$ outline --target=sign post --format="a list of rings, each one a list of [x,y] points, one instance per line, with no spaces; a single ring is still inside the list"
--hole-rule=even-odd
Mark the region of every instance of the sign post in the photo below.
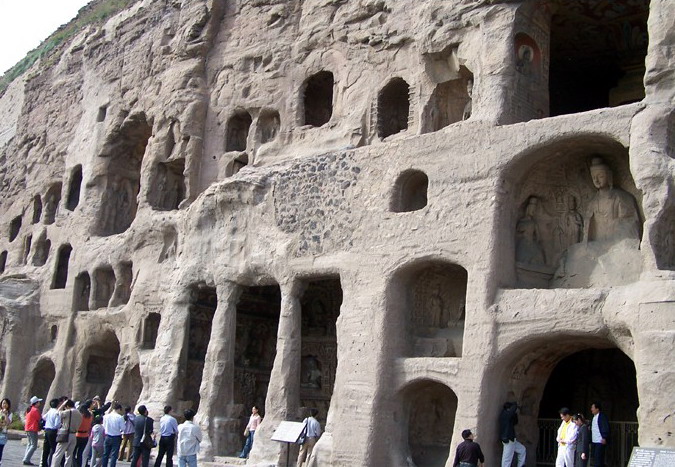
[[[671,449],[659,448],[634,447],[631,456],[628,467],[670,467],[675,465],[675,450]]]
[[[305,426],[302,422],[282,421],[276,429],[271,438],[272,440],[286,443],[287,447],[287,452],[286,467],[289,467],[290,449],[290,445],[298,442],[303,433]]]

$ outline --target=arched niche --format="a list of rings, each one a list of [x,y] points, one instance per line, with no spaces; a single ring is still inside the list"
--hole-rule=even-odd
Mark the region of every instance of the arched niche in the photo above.
[[[635,412],[639,403],[637,396],[635,367],[631,359],[610,341],[597,335],[560,333],[544,335],[530,335],[502,351],[500,356],[487,369],[486,376],[490,389],[484,396],[486,411],[494,417],[483,432],[486,438],[498,440],[498,419],[503,402],[514,401],[519,405],[519,422],[516,428],[517,439],[526,446],[528,459],[536,456],[536,465],[542,465],[554,461],[556,452],[555,433],[560,424],[558,410],[565,405],[575,413],[581,413],[590,418],[590,404],[598,399],[607,408],[616,407],[614,422],[630,422],[619,427],[615,423],[612,429],[621,440],[618,429],[626,430],[623,434],[627,442],[623,447],[629,453],[633,442],[637,440],[637,428]],[[625,465],[615,462],[607,465]]]
[[[43,222],[48,225],[53,224],[55,221],[61,199],[62,184],[60,182],[50,185],[45,195],[44,210]]]
[[[78,164],[71,171],[69,183],[68,194],[66,202],[66,208],[71,211],[75,210],[79,203],[80,199],[80,194],[83,177],[82,172],[82,166]]]
[[[407,129],[410,110],[410,103],[409,98],[410,88],[407,82],[399,77],[391,79],[380,91],[377,100],[377,134],[382,139],[398,133]]]
[[[68,276],[69,261],[72,250],[72,245],[66,244],[59,247],[57,257],[56,265],[52,281],[52,289],[62,289],[66,287]]]
[[[35,266],[41,266],[45,265],[48,259],[51,247],[51,242],[46,236],[46,231],[43,231],[39,236],[35,244],[34,251],[32,259],[32,264]]]
[[[161,320],[161,314],[152,312],[148,314],[144,321],[143,327],[142,344],[142,348],[147,349],[154,349],[155,347]]]
[[[591,0],[579,0],[574,2],[556,1],[554,14],[551,19],[549,87],[551,116],[566,114],[640,101],[645,94],[643,81],[648,44],[647,20],[649,13],[649,1],[631,2],[605,2],[600,5]]]
[[[304,114],[304,124],[319,127],[329,122],[331,118],[333,109],[333,99],[334,77],[332,72],[324,70],[313,75],[307,79],[303,86],[303,90],[302,94]]]
[[[235,157],[227,164],[226,169],[226,176],[232,176],[238,173],[241,169],[249,164],[249,158],[247,153],[241,153]]]
[[[110,303],[115,289],[116,281],[115,273],[112,267],[108,265],[104,265],[95,269],[93,273],[93,288],[92,286],[93,304],[90,309],[96,309],[108,307]]]
[[[419,210],[425,207],[427,203],[428,177],[423,171],[417,170],[407,170],[400,174],[396,180],[391,194],[390,209],[393,212],[409,212]]]
[[[458,357],[462,355],[468,273],[462,266],[441,260],[426,260],[416,262],[401,268],[394,274],[387,289],[388,326],[391,334],[390,343],[395,354],[407,357]]]
[[[409,384],[401,391],[402,405],[402,411],[401,418],[404,424],[404,439],[407,443],[408,455],[416,466],[426,466],[441,467],[445,466],[450,454],[450,447],[454,430],[458,399],[455,393],[445,385],[431,380],[420,380]]]
[[[126,305],[129,301],[132,292],[133,272],[133,263],[130,261],[123,261],[118,264],[114,274],[115,281],[114,290],[109,302],[109,306],[113,307],[114,306]]]
[[[23,264],[28,264],[28,258],[29,258],[32,246],[32,234],[30,234],[25,237],[24,243],[23,260]]]
[[[57,339],[58,335],[58,326],[54,324],[50,328],[50,342],[55,343]]]
[[[42,212],[43,208],[41,196],[36,194],[33,198],[33,203],[32,224],[36,224],[40,222],[42,216]]]
[[[8,255],[8,251],[4,250],[0,253],[0,274],[4,273],[6,267]]]
[[[273,141],[278,135],[280,128],[280,116],[278,111],[273,109],[262,109],[258,117],[257,124],[257,138],[261,145]]]
[[[641,194],[636,187],[629,169],[627,148],[609,138],[591,135],[582,136],[556,141],[523,155],[506,172],[506,177],[512,180],[514,189],[511,208],[505,211],[512,213],[508,223],[511,227],[517,286],[524,288],[569,288],[625,284],[638,280],[642,263],[639,248],[644,216],[641,209]],[[595,187],[596,182],[602,184],[602,188]]]
[[[252,123],[252,117],[248,111],[241,109],[233,114],[228,120],[226,126],[226,138],[225,151],[237,151],[241,152],[246,151],[250,127]]]
[[[114,378],[120,351],[120,344],[118,339],[114,332],[108,330],[96,336],[91,340],[84,353],[85,358],[84,363],[84,386],[81,393],[83,395],[100,395],[102,399],[106,397],[112,385]]]
[[[20,232],[22,224],[23,216],[19,214],[19,216],[14,217],[10,223],[9,230],[9,241],[11,242],[15,240],[18,236]]]
[[[185,171],[185,158],[180,158],[165,162],[158,163],[155,169],[154,182],[150,188],[148,196],[151,206],[155,209],[164,211],[177,210],[181,202],[186,198]]]
[[[455,78],[436,84],[428,102],[423,111],[422,124],[422,133],[428,133],[437,131],[454,123],[470,118],[472,110],[473,85],[474,81],[473,74],[465,67],[461,66]]]
[[[35,395],[42,399],[47,399],[53,382],[55,378],[56,372],[54,364],[49,358],[42,358],[37,363],[32,371],[30,384],[28,394],[30,394],[26,399]]]
[[[118,234],[127,230],[135,218],[138,206],[138,194],[140,190],[141,166],[149,140],[152,135],[152,125],[144,113],[140,112],[128,116],[121,125],[107,136],[105,143],[99,156],[107,158],[107,163],[105,173],[98,177],[95,182],[97,188],[101,195],[100,207],[96,221],[94,233],[101,236],[108,236]]]
[[[73,295],[73,307],[74,311],[89,311],[89,306],[91,287],[91,282],[90,277],[87,271],[83,271],[75,277],[75,285]]]

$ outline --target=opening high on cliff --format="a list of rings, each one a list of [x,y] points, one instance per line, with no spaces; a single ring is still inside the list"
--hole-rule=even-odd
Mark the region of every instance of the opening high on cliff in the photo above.
[[[303,88],[304,124],[319,127],[329,122],[331,118],[333,110],[333,99],[334,77],[332,73],[328,71],[321,71],[307,79]]]
[[[407,129],[410,109],[409,94],[410,89],[408,83],[399,77],[390,80],[380,92],[377,101],[377,130],[378,136],[382,139],[398,133]]]
[[[625,104],[642,100],[645,94],[643,81],[648,42],[647,21],[649,13],[649,0],[633,2],[602,2],[598,5],[590,0],[580,0],[573,2],[560,1],[556,3],[557,10],[551,20],[549,84],[550,102],[550,115],[554,116]]]
[[[393,212],[410,212],[422,209],[427,205],[428,177],[424,172],[417,170],[407,170],[400,174],[394,185],[390,203],[390,210]]]

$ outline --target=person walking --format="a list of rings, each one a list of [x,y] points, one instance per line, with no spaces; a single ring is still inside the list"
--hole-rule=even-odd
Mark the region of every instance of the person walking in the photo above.
[[[102,467],[115,467],[117,462],[122,433],[124,429],[124,420],[122,414],[122,406],[118,402],[114,402],[111,407],[111,411],[103,417],[103,426],[106,436],[104,440],[104,449],[102,459]]]
[[[176,439],[176,435],[178,431],[178,424],[176,419],[170,414],[172,407],[168,405],[164,407],[164,414],[160,419],[160,437],[158,453],[154,466],[156,467],[160,467],[165,454],[166,454],[166,467],[173,467],[173,455]]]
[[[474,437],[472,433],[468,428],[462,431],[461,435],[464,441],[457,446],[455,460],[454,458],[453,467],[476,467],[480,464],[482,466],[485,461],[485,459],[479,444],[473,441]]]
[[[184,413],[185,422],[178,426],[177,445],[177,452],[179,467],[197,467],[197,455],[199,451],[202,438],[202,433],[200,427],[192,422],[196,413],[191,409],[187,409]]]
[[[44,437],[42,454],[40,466],[43,467],[49,467],[51,463],[51,460],[56,449],[56,438],[57,430],[60,428],[61,422],[58,409],[60,403],[58,398],[52,398],[49,403],[50,408],[42,417],[44,421]]]
[[[135,427],[134,424],[135,417],[130,406],[126,406],[124,415],[125,425],[122,437],[122,442],[118,460],[122,461],[125,456],[126,451],[126,461],[129,462],[131,458],[133,449],[133,443]]]
[[[575,446],[577,435],[577,426],[572,422],[572,418],[569,409],[565,407],[560,409],[561,424],[558,430],[556,439],[558,447],[555,467],[574,467]]]
[[[155,443],[147,441],[152,438],[154,421],[151,417],[148,416],[147,408],[143,405],[140,405],[137,410],[139,415],[135,419],[135,431],[133,445],[134,449],[132,458],[131,465],[135,467],[139,459],[142,459],[142,467],[148,467],[151,449],[151,446]]]
[[[4,448],[7,442],[7,438],[8,428],[11,423],[13,418],[11,410],[11,401],[5,397],[0,403],[0,464],[1,466]]]
[[[518,407],[516,402],[507,402],[503,405],[503,409],[499,417],[500,431],[500,438],[503,446],[502,467],[511,467],[514,454],[517,456],[517,467],[524,467],[526,459],[526,447],[516,439],[515,426],[518,422],[517,411]]]
[[[71,467],[73,464],[74,456],[73,456],[77,441],[76,435],[79,427],[82,421],[82,416],[79,411],[75,408],[75,404],[71,399],[66,399],[59,408],[59,413],[61,420],[61,427],[57,436],[57,446],[51,462],[51,466],[60,466],[63,459],[65,458],[65,467]],[[65,440],[58,439],[61,433],[67,433]]]
[[[610,435],[610,429],[608,417],[603,413],[601,411],[601,404],[597,401],[592,403],[591,410],[593,416],[591,424],[591,454],[593,458],[593,463],[594,467],[604,467],[605,463],[605,451]]]
[[[252,413],[250,417],[247,425],[244,432],[246,439],[244,447],[239,457],[242,458],[248,458],[250,452],[254,441],[254,434],[262,420],[261,416],[259,415],[258,408],[254,406],[252,409]]]
[[[77,430],[76,436],[75,459],[75,463],[76,467],[82,467],[86,464],[86,460],[83,456],[84,451],[89,441],[90,433],[93,421],[93,417],[90,411],[90,402],[86,402],[81,404],[78,409],[82,417],[82,420]]]
[[[305,461],[309,462],[314,446],[321,435],[321,429],[320,424],[316,418],[315,418],[319,411],[315,408],[311,408],[309,411],[309,416],[302,421],[305,426],[305,435],[304,442],[301,446],[297,462],[297,467],[301,467]]]
[[[590,456],[590,432],[585,419],[582,414],[577,414],[572,418],[578,430],[575,446],[575,462],[574,467],[587,467]]]
[[[25,424],[24,428],[26,433],[27,445],[23,460],[23,465],[36,465],[31,462],[31,458],[38,446],[38,433],[40,429],[40,421],[41,417],[40,408],[43,400],[34,395],[29,402],[30,405],[26,412]]]

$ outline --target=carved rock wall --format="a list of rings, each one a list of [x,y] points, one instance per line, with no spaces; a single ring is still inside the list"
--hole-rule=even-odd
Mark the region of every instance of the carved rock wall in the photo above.
[[[549,403],[544,386],[560,360],[588,349],[618,349],[635,364],[640,445],[675,447],[671,360],[675,330],[673,102],[673,3],[667,0],[643,3],[645,45],[643,98],[633,103],[549,117],[549,39],[566,2],[464,0],[459,2],[305,1],[141,0],[101,25],[88,27],[65,46],[56,63],[38,65],[0,96],[0,390],[14,401],[70,393],[77,399],[96,395],[147,405],[155,416],[168,403],[178,411],[199,404],[198,419],[206,434],[202,454],[206,458],[238,452],[250,404],[261,404],[264,417],[249,462],[275,465],[286,453],[269,438],[280,420],[301,418],[304,407],[319,407],[326,432],[316,447],[313,465],[450,465],[463,428],[476,430],[491,465],[500,455],[496,420],[503,401],[516,400],[523,406],[519,433],[531,453],[527,465],[534,465],[539,437],[537,419],[557,416],[538,411]],[[602,191],[590,175],[594,157],[601,157],[612,170],[614,184],[634,198],[640,232],[629,244],[584,239],[585,214]],[[333,76],[332,103],[319,98],[311,77],[328,70]],[[419,413],[435,410],[445,424],[423,440]],[[420,179],[407,203],[400,179],[411,172]],[[388,84],[404,81],[408,92],[381,94]],[[403,129],[382,139],[382,127]],[[618,82],[621,91],[635,91],[632,83]]]

